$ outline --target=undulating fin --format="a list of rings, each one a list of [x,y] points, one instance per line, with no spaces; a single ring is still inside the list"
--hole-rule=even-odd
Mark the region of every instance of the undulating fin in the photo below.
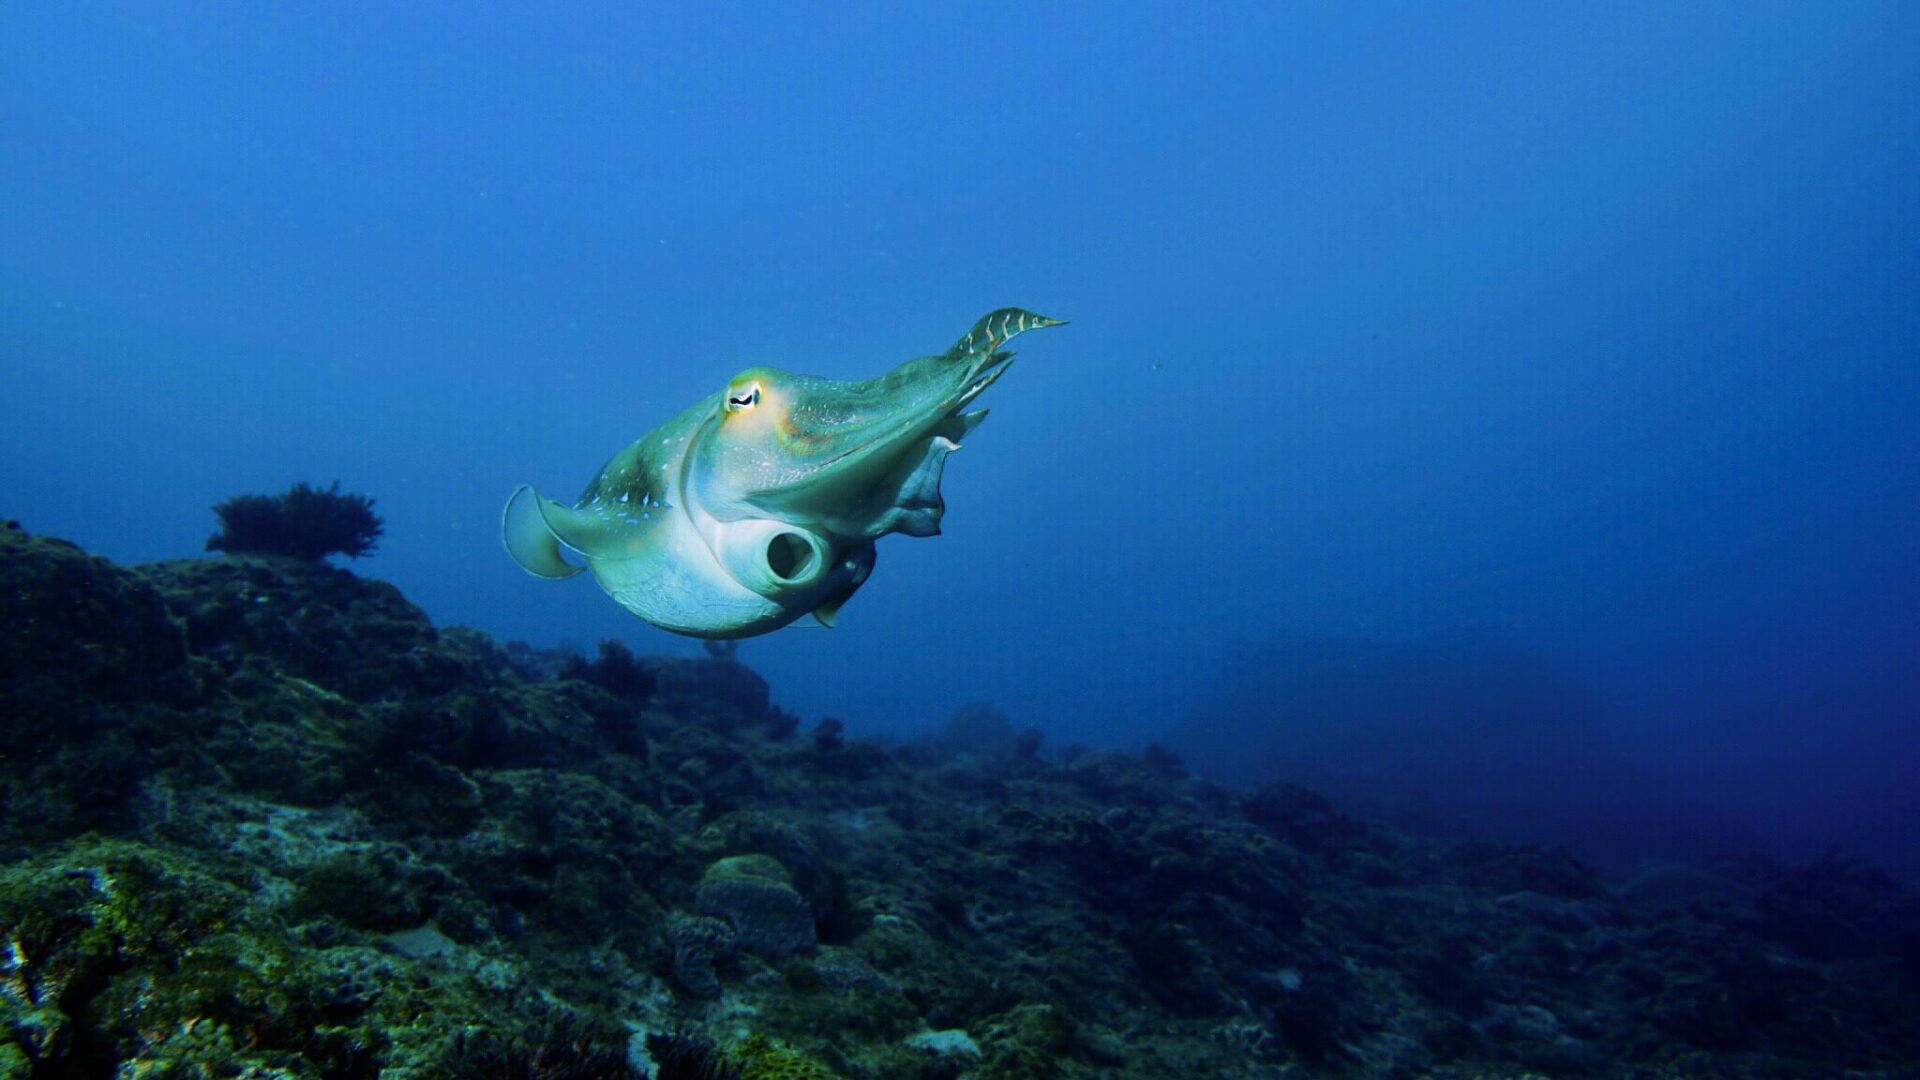
[[[658,536],[650,522],[623,512],[611,512],[603,501],[572,509],[524,485],[511,496],[503,515],[503,535],[510,554],[529,572],[544,578],[569,578],[582,569],[564,560],[562,548],[602,563],[639,558]]]
[[[978,357],[991,358],[1004,345],[1020,334],[1032,329],[1063,325],[1065,321],[1042,316],[1019,308],[1003,308],[990,313],[977,321],[973,328],[947,351],[944,358],[953,363]]]
[[[560,541],[548,526],[539,506],[545,499],[530,485],[522,485],[513,492],[504,508],[502,522],[503,541],[512,558],[527,572],[537,577],[556,580],[569,578],[582,572],[586,567],[567,562],[562,555]]]

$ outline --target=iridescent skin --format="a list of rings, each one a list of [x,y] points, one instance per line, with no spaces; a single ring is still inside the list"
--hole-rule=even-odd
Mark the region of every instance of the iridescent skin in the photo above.
[[[510,496],[503,515],[503,538],[510,555],[531,574],[557,580],[591,569],[607,594],[645,620],[670,631],[705,638],[739,638],[770,632],[808,613],[830,627],[840,606],[865,582],[875,562],[874,541],[892,531],[918,537],[938,534],[944,509],[939,486],[945,458],[987,413],[961,411],[1005,371],[1013,355],[1000,348],[1021,332],[1061,322],[1011,307],[992,312],[943,355],[915,359],[873,380],[841,381],[759,367],[740,372],[724,390],[695,404],[614,456],[570,508],[522,485]]]

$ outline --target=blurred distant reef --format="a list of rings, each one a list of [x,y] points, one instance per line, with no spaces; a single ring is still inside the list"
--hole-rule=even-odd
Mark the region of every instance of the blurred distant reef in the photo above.
[[[0,544],[0,1077],[888,1078],[1681,1077],[1920,1077],[1920,900],[1874,868],[1837,858],[1797,867],[1751,858],[1608,878],[1561,850],[1413,837],[1350,817],[1313,792],[1287,784],[1236,793],[1189,776],[1173,754],[1053,749],[987,707],[969,707],[933,737],[891,745],[848,738],[831,719],[809,727],[771,702],[767,684],[733,658],[641,658],[612,643],[591,658],[497,643],[468,628],[438,628],[394,588],[309,558],[234,554],[125,568],[6,523]]]

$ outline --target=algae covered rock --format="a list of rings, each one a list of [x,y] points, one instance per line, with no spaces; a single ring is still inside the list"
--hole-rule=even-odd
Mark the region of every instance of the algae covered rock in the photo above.
[[[358,1077],[374,1076],[528,1076],[532,1061],[602,1063],[604,1069],[545,1075],[623,1076],[625,1032],[550,1001],[513,970],[445,948],[419,958],[382,946],[378,937],[298,934],[276,914],[274,898],[286,892],[240,862],[120,840],[86,840],[57,846],[0,873],[0,1061],[26,1061],[35,1075]]]
[[[192,701],[198,690],[188,671],[186,640],[171,619],[158,591],[140,577],[61,540],[30,536],[17,522],[0,522],[0,602],[4,603],[5,634],[0,634],[0,701],[16,730],[29,717],[53,714],[78,719],[98,705],[156,702],[178,706]]]
[[[983,1057],[980,1047],[966,1031],[959,1029],[949,1029],[938,1031],[923,1031],[906,1038],[904,1045],[921,1057],[930,1059],[926,1066],[932,1071],[957,1073],[976,1064]]]
[[[1060,1063],[1069,1056],[1075,1040],[1075,1023],[1064,1011],[1052,1005],[1028,1003],[977,1021],[971,1033],[974,1044],[984,1055],[984,1075],[1001,1080],[1033,1080],[1064,1075]]]
[[[0,1008],[6,1015],[0,1040],[11,1039],[37,1069],[82,1073],[101,1062],[190,1062],[280,1070],[280,1075],[316,1075],[321,1067],[344,1069],[367,1058],[382,1040],[364,1025],[368,1000],[360,969],[378,956],[345,950],[307,950],[295,945],[250,903],[252,881],[244,869],[124,841],[87,841],[59,847],[0,873],[0,933],[10,944]]]
[[[936,762],[963,756],[990,758],[1011,756],[1015,753],[1017,738],[1012,722],[1001,710],[989,704],[974,702],[964,706],[952,715],[941,727],[921,734],[909,744],[909,748]]]
[[[752,1034],[728,1050],[726,1056],[737,1066],[741,1080],[841,1080],[840,1074],[819,1061],[790,1048],[778,1044],[760,1034]]]
[[[702,912],[725,920],[732,927],[740,946],[775,960],[813,947],[818,943],[813,914],[804,897],[792,887],[787,870],[776,860],[766,855],[741,855],[721,859],[709,866],[695,894],[695,906]]]
[[[650,661],[657,688],[663,699],[690,704],[698,708],[711,709],[717,705],[734,710],[743,719],[752,720],[764,716],[771,707],[771,687],[760,675],[732,658],[699,658],[658,657]]]
[[[450,651],[436,649],[438,635],[427,616],[388,583],[361,578],[344,569],[294,558],[263,556],[230,556],[159,563],[140,568],[141,577],[158,587],[173,615],[184,625],[191,650],[232,673],[249,661],[270,660],[275,669],[356,701],[373,701],[401,692],[438,693],[451,689],[471,674]]]
[[[202,692],[190,664],[186,640],[156,590],[136,575],[59,540],[31,536],[12,521],[0,526],[0,709],[0,841],[14,834],[29,840],[45,840],[118,825],[143,775],[158,762],[195,753],[195,746],[179,738],[201,726],[185,714]]]

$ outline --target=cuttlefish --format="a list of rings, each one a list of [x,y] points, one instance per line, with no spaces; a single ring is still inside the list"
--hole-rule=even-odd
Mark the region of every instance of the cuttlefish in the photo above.
[[[911,360],[875,379],[848,382],[758,366],[740,372],[723,390],[692,405],[611,458],[571,507],[523,485],[512,493],[503,512],[503,539],[519,566],[539,578],[566,579],[589,569],[611,598],[650,623],[673,632],[704,638],[740,638],[776,630],[809,613],[826,627],[873,572],[876,540],[890,533],[921,537],[939,534],[944,505],[939,487],[946,457],[985,419],[986,410],[962,411],[1008,369],[1012,354],[1001,347],[1028,329],[1060,325],[1060,321],[1009,307],[989,313],[943,354]]]

